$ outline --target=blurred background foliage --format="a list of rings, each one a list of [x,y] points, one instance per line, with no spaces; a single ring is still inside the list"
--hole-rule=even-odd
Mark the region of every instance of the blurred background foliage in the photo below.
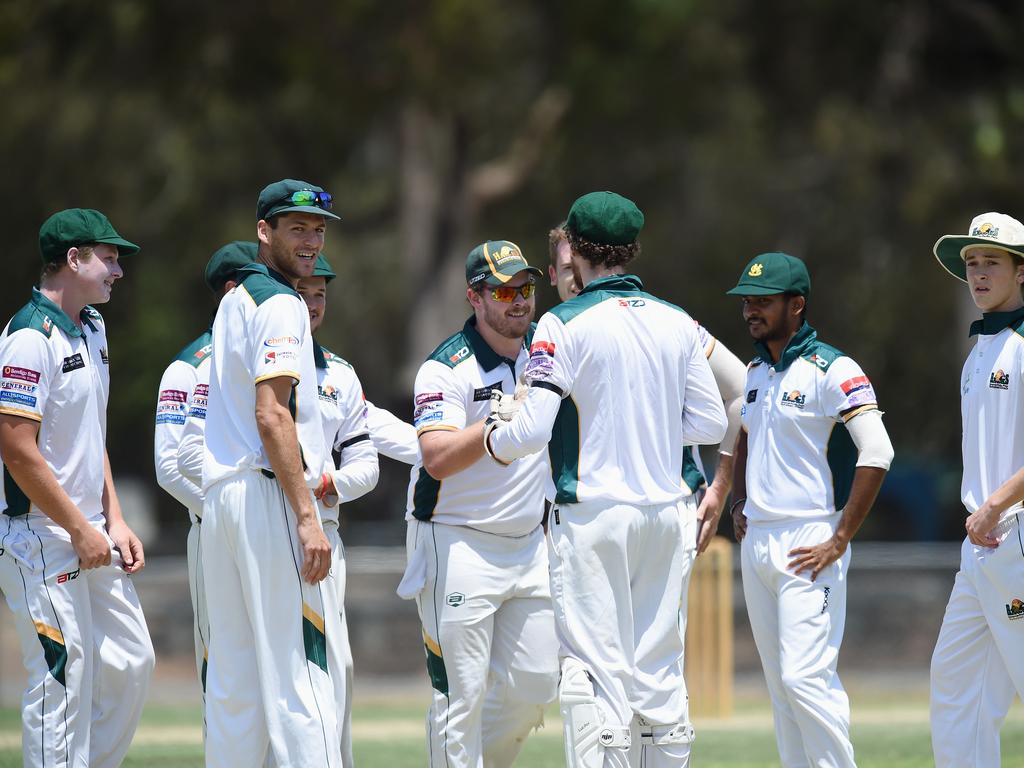
[[[958,374],[966,349],[967,293],[937,266],[929,250],[939,234],[964,231],[973,215],[991,209],[1019,216],[1024,124],[1024,6],[1011,2],[901,0],[856,4],[810,0],[566,0],[562,2],[474,0],[352,0],[317,4],[120,0],[0,0],[0,139],[8,277],[0,285],[0,308],[9,316],[24,302],[38,272],[37,227],[50,212],[69,206],[99,207],[126,237],[143,245],[103,311],[110,329],[113,371],[109,447],[116,474],[140,476],[152,485],[152,416],[159,376],[177,351],[204,329],[215,303],[200,279],[207,257],[227,240],[255,238],[255,200],[260,187],[281,177],[307,178],[333,192],[342,221],[330,227],[326,252],[337,272],[322,341],[357,367],[368,398],[408,419],[412,378],[419,361],[467,315],[461,271],[467,250],[486,238],[514,239],[535,264],[547,262],[547,234],[580,193],[609,188],[635,199],[648,217],[636,270],[652,291],[683,306],[744,359],[750,350],[736,301],[722,295],[754,253],[782,249],[807,259],[814,284],[809,317],[824,338],[856,357],[876,383],[898,455],[892,473],[863,534],[867,539],[960,537]],[[406,469],[386,462],[379,490],[347,509],[348,536],[362,543],[401,543]],[[164,494],[157,494],[162,531],[151,550],[182,551],[185,514]],[[554,291],[540,293],[540,310],[553,304]]]

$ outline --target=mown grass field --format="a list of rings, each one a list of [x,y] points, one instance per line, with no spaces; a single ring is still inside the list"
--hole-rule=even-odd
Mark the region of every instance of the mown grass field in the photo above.
[[[916,695],[911,701],[889,696],[854,703],[853,739],[860,768],[922,768],[932,765],[927,717],[927,701]],[[408,696],[375,698],[357,705],[354,713],[355,755],[359,768],[421,768],[426,764],[422,723],[425,704]],[[733,718],[724,720],[696,719],[698,738],[694,746],[692,764],[697,768],[760,768],[778,765],[770,714],[763,701],[741,702]],[[197,768],[203,765],[199,712],[193,707],[152,706],[148,708],[124,766],[132,768]],[[556,708],[550,709],[545,727],[530,737],[517,764],[526,768],[560,768],[563,764],[561,730]],[[0,768],[21,767],[19,713],[13,709],[0,710]],[[1018,703],[1012,711],[1003,730],[1003,766],[1024,766],[1024,712]]]

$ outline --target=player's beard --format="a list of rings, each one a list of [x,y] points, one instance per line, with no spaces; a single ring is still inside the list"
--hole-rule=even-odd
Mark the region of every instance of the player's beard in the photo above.
[[[503,337],[511,339],[521,339],[526,336],[535,313],[535,305],[531,302],[525,306],[526,312],[521,318],[510,318],[505,314],[512,308],[507,305],[496,306],[489,302],[484,304],[484,319],[488,326]]]

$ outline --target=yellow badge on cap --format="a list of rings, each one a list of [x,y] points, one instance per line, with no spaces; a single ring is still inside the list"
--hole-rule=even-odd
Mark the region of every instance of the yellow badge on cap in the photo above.
[[[972,233],[972,236],[989,237],[998,237],[999,229],[991,224],[986,222],[977,227]]]
[[[763,265],[759,263],[754,263],[750,268],[748,272],[748,276],[753,277],[758,277],[762,275],[763,271]]]

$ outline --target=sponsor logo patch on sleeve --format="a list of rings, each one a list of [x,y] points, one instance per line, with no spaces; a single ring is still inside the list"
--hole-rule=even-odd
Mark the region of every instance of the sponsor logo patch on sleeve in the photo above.
[[[854,407],[878,402],[872,385],[866,376],[858,376],[843,382],[840,386],[846,398],[846,403],[847,407]]]
[[[421,393],[415,397],[415,405],[419,406],[427,403],[437,401],[443,401],[443,394],[439,392],[432,392],[428,393]]]
[[[40,373],[34,370],[29,369],[17,366],[4,366],[2,372],[3,379],[18,379],[35,384],[39,382],[40,378]]]
[[[299,346],[300,340],[296,337],[288,335],[273,337],[264,340],[264,346],[275,348],[279,347],[294,346]]]
[[[37,404],[37,397],[23,393],[4,389],[6,390],[0,390],[0,403],[6,403],[14,405],[32,408],[36,408]]]

